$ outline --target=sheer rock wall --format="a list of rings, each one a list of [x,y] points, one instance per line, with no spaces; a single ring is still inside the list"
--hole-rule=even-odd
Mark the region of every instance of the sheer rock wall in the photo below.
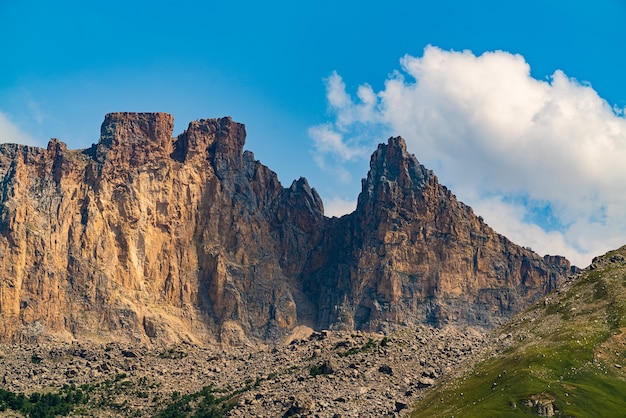
[[[185,132],[173,138],[173,116],[163,113],[114,113],[106,115],[99,142],[86,150],[70,150],[61,142],[53,138],[46,149],[10,144],[0,144],[0,340],[27,341],[45,338],[69,340],[77,338],[165,344],[180,340],[200,344],[241,344],[253,340],[277,341],[298,327],[379,329],[399,324],[446,324],[494,326],[558,285],[571,272],[568,260],[555,256],[542,258],[495,233],[458,200],[408,152],[402,138],[392,138],[372,155],[370,172],[364,182],[356,211],[341,218],[324,218],[322,200],[303,177],[284,189],[275,174],[244,149],[246,127],[227,118],[192,121]]]

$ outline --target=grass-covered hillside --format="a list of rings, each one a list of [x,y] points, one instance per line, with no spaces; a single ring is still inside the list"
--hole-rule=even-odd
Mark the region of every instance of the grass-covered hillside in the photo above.
[[[577,277],[518,316],[500,330],[498,346],[488,359],[477,364],[462,377],[444,383],[416,406],[412,417],[505,417],[512,416],[617,417],[626,415],[626,246],[595,259],[593,263]]]

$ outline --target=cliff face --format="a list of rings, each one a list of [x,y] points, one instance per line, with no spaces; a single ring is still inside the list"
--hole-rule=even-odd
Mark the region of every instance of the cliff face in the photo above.
[[[332,328],[357,327],[373,328],[395,324],[429,324],[439,326],[447,324],[493,326],[501,323],[539,297],[555,288],[570,274],[571,267],[567,260],[558,256],[542,257],[513,243],[487,226],[469,207],[458,201],[446,187],[439,184],[436,176],[424,167],[408,152],[403,138],[390,138],[388,144],[381,144],[372,156],[368,176],[364,180],[356,211],[338,220],[330,220],[333,225],[326,230],[326,244],[316,257],[322,261],[310,266],[309,285],[319,297],[319,325]]]
[[[180,136],[172,139],[173,119],[169,114],[116,113],[105,116],[99,143],[86,150],[71,151],[54,138],[46,149],[6,144],[0,145],[0,339],[13,341],[46,337],[166,342],[174,341],[239,343],[251,338],[278,339],[299,325],[314,327],[374,328],[396,323],[416,323],[492,325],[507,318],[569,275],[569,262],[557,256],[543,259],[497,235],[437,181],[436,177],[406,151],[403,139],[393,138],[375,152],[355,213],[338,219],[324,218],[321,199],[304,178],[283,189],[275,174],[244,150],[245,127],[228,118],[193,121]]]

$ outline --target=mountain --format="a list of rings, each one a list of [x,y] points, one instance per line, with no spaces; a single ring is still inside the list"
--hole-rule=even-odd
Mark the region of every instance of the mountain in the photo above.
[[[591,265],[575,277],[514,318],[498,331],[498,341],[488,357],[472,367],[456,379],[449,380],[416,406],[413,416],[420,417],[460,416],[467,417],[501,416],[519,416],[612,417],[623,416],[626,409],[626,333],[626,246],[594,259]]]
[[[496,233],[448,190],[406,150],[404,139],[392,138],[375,151],[354,213],[338,218],[325,218],[321,198],[303,177],[283,188],[275,174],[245,150],[245,127],[229,118],[194,120],[183,133],[173,138],[173,116],[163,113],[114,113],[106,115],[98,143],[85,150],[70,150],[57,139],[50,140],[47,149],[10,144],[0,144],[0,340],[5,341],[71,340],[120,341],[166,344],[172,342],[240,344],[253,340],[277,341],[303,327],[338,329],[388,330],[397,325],[468,325],[494,327],[564,282],[574,270],[563,256],[540,256]]]
[[[310,294],[319,295],[320,316],[317,323],[325,327],[369,327],[397,323],[414,325],[423,323],[438,326],[449,324],[491,327],[503,322],[535,299],[558,286],[570,273],[570,263],[562,257],[540,257],[528,250],[520,247],[495,232],[461,202],[406,150],[403,138],[390,138],[387,144],[381,144],[372,156],[368,175],[363,184],[355,212],[339,219],[329,219],[324,234],[322,250],[311,258],[316,266],[308,271]]]

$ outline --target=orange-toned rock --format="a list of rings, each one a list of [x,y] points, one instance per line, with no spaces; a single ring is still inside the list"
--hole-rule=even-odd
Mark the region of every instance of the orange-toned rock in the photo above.
[[[461,203],[406,151],[403,139],[393,138],[375,152],[356,212],[340,219],[324,217],[321,199],[304,178],[283,189],[276,175],[244,150],[245,127],[229,118],[195,120],[178,138],[172,138],[173,116],[164,113],[115,113],[106,115],[99,143],[86,150],[71,151],[54,138],[46,149],[6,144],[0,146],[0,339],[6,341],[35,340],[43,338],[139,341],[163,344],[183,340],[200,344],[215,343],[244,344],[255,339],[279,340],[297,327],[379,328],[396,323],[466,324],[490,326],[503,320],[555,286],[569,274],[569,263],[561,258],[541,258],[496,234]]]

